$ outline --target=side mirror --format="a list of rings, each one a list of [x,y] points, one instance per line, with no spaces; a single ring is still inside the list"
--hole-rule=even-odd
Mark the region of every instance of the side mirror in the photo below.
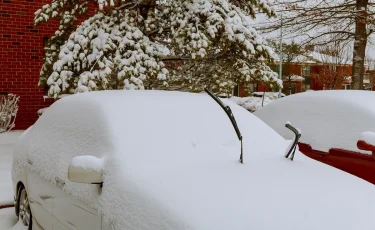
[[[363,150],[370,151],[373,153],[373,157],[375,153],[375,133],[373,132],[364,132],[360,134],[359,142],[358,140],[357,145],[358,149]]]
[[[102,184],[103,182],[103,176],[102,172],[103,170],[103,164],[102,160],[96,157],[87,155],[85,156],[81,156],[75,157],[73,158],[68,170],[68,180],[73,182],[89,184]]]

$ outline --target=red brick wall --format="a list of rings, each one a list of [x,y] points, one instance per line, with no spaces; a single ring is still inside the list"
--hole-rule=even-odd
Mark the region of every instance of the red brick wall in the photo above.
[[[290,64],[289,69],[290,74],[292,75],[292,74],[300,76],[302,76],[302,65],[298,64]]]
[[[44,88],[38,88],[37,85],[39,78],[39,72],[42,65],[43,57],[43,37],[49,37],[58,27],[57,23],[52,23],[35,28],[33,25],[34,12],[40,8],[45,4],[51,2],[51,0],[0,0],[0,92],[4,92],[16,94],[20,96],[19,109],[16,122],[16,129],[26,129],[37,120],[37,110],[44,107],[48,107],[51,103],[51,99],[45,102],[43,99],[44,92]]]

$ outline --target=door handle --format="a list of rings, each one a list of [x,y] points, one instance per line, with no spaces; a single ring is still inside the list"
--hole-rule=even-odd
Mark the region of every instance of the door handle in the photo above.
[[[65,185],[65,181],[58,177],[55,177],[56,185],[61,188]]]

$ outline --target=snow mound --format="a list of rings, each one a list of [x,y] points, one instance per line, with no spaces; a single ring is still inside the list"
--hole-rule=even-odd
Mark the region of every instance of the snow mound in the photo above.
[[[286,139],[291,139],[294,135],[284,128],[284,124],[285,120],[292,122],[295,127],[301,128],[304,132],[300,140],[302,142],[310,145],[315,149],[323,151],[327,151],[331,148],[338,148],[370,154],[370,152],[359,150],[356,145],[359,137],[362,132],[367,131],[375,132],[375,93],[367,91],[352,91],[336,90],[330,91],[320,91],[308,92],[297,94],[283,98],[267,106],[256,111],[254,114],[265,122]]]

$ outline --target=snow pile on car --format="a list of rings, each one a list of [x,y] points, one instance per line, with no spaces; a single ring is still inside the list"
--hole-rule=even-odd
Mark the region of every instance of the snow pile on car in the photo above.
[[[71,96],[58,101],[47,110],[16,148],[13,174],[21,173],[21,167],[30,167],[26,162],[27,158],[34,162],[31,168],[51,183],[55,183],[56,176],[66,181],[64,190],[102,213],[106,222],[118,229],[286,229],[358,229],[365,230],[373,228],[372,217],[375,212],[375,188],[370,184],[343,172],[309,159],[298,152],[293,162],[284,158],[283,154],[289,143],[255,116],[226,99],[225,101],[231,107],[244,138],[244,164],[239,163],[240,145],[232,125],[224,111],[208,95],[173,92],[147,91],[118,91],[114,92],[95,92]],[[100,158],[104,156],[103,187],[100,195],[97,186],[73,183],[67,180],[67,171],[73,157],[91,155]]]
[[[103,171],[104,167],[104,164],[103,159],[100,159],[96,157],[90,155],[86,155],[84,156],[77,156],[72,159],[71,164],[73,166],[78,168],[82,168],[88,171],[94,171],[99,172]]]
[[[288,139],[292,138],[291,133],[286,130],[284,126],[286,121],[291,121],[295,127],[301,128],[303,134],[300,140],[303,143],[309,144],[315,149],[323,151],[327,151],[332,148],[339,148],[370,154],[370,152],[359,150],[356,145],[361,133],[367,131],[375,132],[375,93],[367,91],[352,91],[336,90],[330,91],[314,91],[297,94],[283,98],[256,111],[254,114],[265,122],[281,135]]]

